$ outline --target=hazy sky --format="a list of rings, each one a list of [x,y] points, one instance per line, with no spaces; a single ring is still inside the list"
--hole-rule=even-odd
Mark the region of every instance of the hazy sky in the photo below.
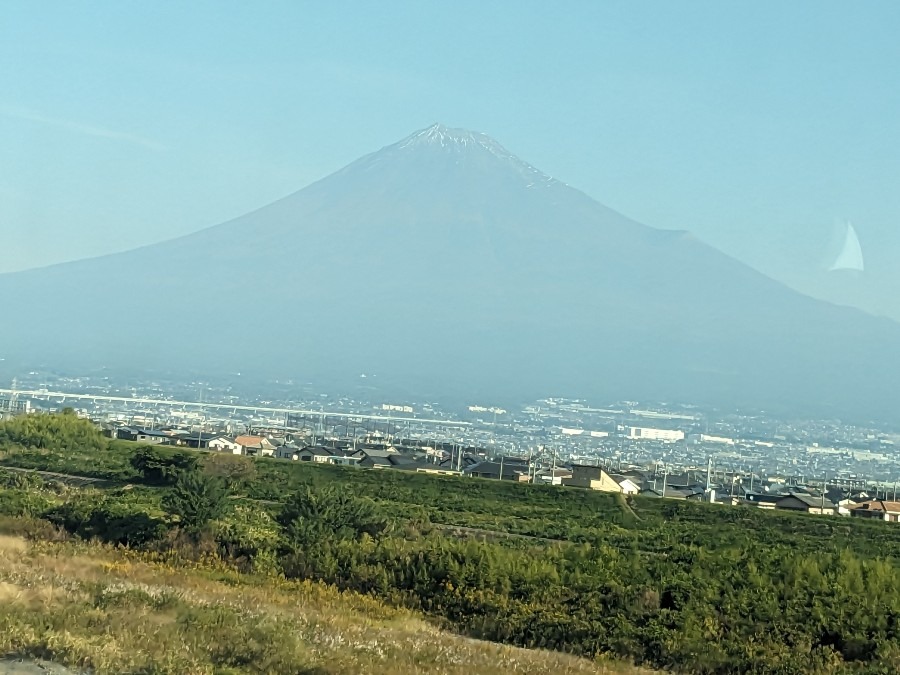
[[[130,248],[216,224],[290,193],[354,160],[436,121],[483,131],[541,169],[649,226],[692,230],[703,239],[798,287],[900,317],[900,271],[894,269],[900,237],[900,1],[713,1],[457,2],[104,2],[60,3],[5,0],[0,6],[0,272]],[[851,219],[859,234],[868,269],[857,277],[827,274],[840,220]]]

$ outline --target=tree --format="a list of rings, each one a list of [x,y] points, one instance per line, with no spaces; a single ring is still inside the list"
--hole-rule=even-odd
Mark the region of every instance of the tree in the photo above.
[[[356,497],[346,491],[330,488],[317,490],[307,487],[294,494],[285,506],[278,519],[289,539],[298,544],[310,544],[327,537],[333,537],[339,539],[351,539],[358,538],[363,534],[375,537],[387,529],[389,523],[372,499]]]
[[[165,523],[134,506],[119,501],[114,497],[105,496],[100,491],[86,490],[63,503],[46,511],[43,518],[69,532],[85,539],[97,538],[107,542],[132,546],[139,546],[161,538],[166,530]]]
[[[219,453],[205,455],[202,461],[202,472],[208,476],[222,479],[230,490],[240,486],[251,482],[256,478],[257,470],[254,461],[248,457]]]
[[[0,424],[0,445],[16,444],[28,448],[80,452],[107,449],[108,441],[90,420],[79,418],[70,408],[60,413],[40,413],[14,417]]]
[[[215,536],[224,554],[239,565],[246,564],[252,571],[266,574],[277,572],[277,550],[279,542],[279,526],[266,511],[257,505],[237,505],[226,517],[216,524]]]
[[[181,473],[195,471],[197,464],[197,457],[195,453],[151,447],[142,447],[135,452],[130,461],[132,466],[141,476],[144,482],[153,485],[169,485],[175,483]]]
[[[178,517],[182,526],[189,531],[199,532],[211,521],[221,517],[227,504],[227,493],[221,479],[210,477],[198,471],[188,471],[178,474],[172,489],[163,499],[163,506],[170,514]]]

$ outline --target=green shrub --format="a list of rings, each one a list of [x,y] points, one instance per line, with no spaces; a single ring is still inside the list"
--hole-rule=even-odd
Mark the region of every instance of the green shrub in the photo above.
[[[211,521],[217,519],[223,514],[227,501],[227,494],[222,479],[208,476],[196,470],[178,472],[173,488],[163,498],[163,505],[170,514],[177,517],[181,526],[190,531],[198,531],[203,528]]]
[[[86,539],[96,538],[106,542],[131,546],[142,546],[159,539],[165,535],[167,528],[163,521],[144,512],[110,498],[105,498],[93,493],[86,493],[61,505],[49,509],[45,515],[47,520],[70,533]]]
[[[18,516],[33,517],[42,515],[51,505],[51,501],[44,495],[32,489],[0,489],[0,515],[7,516]]]
[[[144,482],[151,485],[173,485],[181,473],[196,471],[198,463],[198,456],[196,452],[149,446],[140,446],[131,457],[130,464]]]

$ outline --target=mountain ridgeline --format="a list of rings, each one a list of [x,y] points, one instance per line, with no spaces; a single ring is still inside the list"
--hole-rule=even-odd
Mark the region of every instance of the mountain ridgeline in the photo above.
[[[436,125],[372,154],[286,198],[244,216],[185,237],[120,254],[0,276],[0,291],[7,309],[0,354],[8,363],[76,369],[103,367],[215,374],[240,373],[324,383],[359,382],[360,373],[375,375],[382,388],[423,397],[442,395],[465,400],[521,401],[544,395],[679,400],[884,417],[892,416],[896,382],[900,381],[900,324],[811,299],[785,287],[681,231],[661,231],[634,222],[520,160],[487,136]]]

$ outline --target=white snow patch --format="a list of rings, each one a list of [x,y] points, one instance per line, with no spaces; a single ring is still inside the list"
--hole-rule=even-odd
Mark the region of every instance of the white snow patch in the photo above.
[[[530,174],[535,180],[528,186],[530,187],[538,183],[549,183],[556,182],[553,178],[517,157],[488,135],[463,129],[450,128],[440,124],[436,124],[415,133],[398,143],[395,148],[399,150],[425,146],[436,146],[459,153],[475,150],[480,150],[488,152],[500,159],[513,164],[521,173]]]

